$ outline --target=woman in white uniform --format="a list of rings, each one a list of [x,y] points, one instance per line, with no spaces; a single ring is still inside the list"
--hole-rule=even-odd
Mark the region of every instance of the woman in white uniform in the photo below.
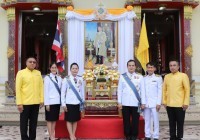
[[[84,98],[84,86],[82,77],[77,75],[79,68],[78,64],[76,63],[72,63],[70,67],[71,75],[68,76],[63,79],[61,91],[61,96],[62,106],[65,112],[65,119],[67,127],[69,134],[70,140],[76,140],[75,133],[76,133],[77,123],[81,118],[80,115],[80,110],[81,112],[83,108]]]
[[[52,63],[50,66],[50,74],[45,77],[44,80],[44,96],[45,114],[45,118],[47,122],[47,126],[49,134],[49,140],[54,140],[55,138],[55,130],[56,122],[59,118],[60,109],[61,99],[61,93],[60,89],[61,87],[62,79],[61,77],[57,75],[57,67],[56,63]]]

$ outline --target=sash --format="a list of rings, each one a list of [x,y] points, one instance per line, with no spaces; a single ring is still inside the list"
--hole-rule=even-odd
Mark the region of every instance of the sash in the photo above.
[[[66,78],[68,83],[70,88],[71,88],[74,93],[79,101],[80,101],[80,111],[84,111],[85,107],[84,109],[84,102],[80,96],[78,92],[75,88],[71,81],[67,76]]]
[[[55,81],[52,80],[52,76],[51,78],[49,74],[48,76],[53,83],[57,90],[60,95],[61,95],[61,91],[58,85]]]
[[[141,99],[137,90],[135,86],[131,81],[127,75],[127,73],[122,74],[123,77],[134,93],[138,101],[138,113],[141,113],[143,111],[140,109],[141,105]]]

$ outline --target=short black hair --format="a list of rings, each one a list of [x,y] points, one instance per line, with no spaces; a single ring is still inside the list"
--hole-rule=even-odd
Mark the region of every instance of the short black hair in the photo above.
[[[30,58],[32,58],[36,60],[37,61],[36,57],[31,55],[26,57],[26,61]]]
[[[135,66],[136,66],[136,64],[135,60],[131,59],[127,62],[127,68],[128,66],[129,61],[130,62],[134,62]]]
[[[78,64],[74,62],[74,64],[73,62],[70,66],[70,71],[72,67],[74,65],[75,65],[79,68]]]
[[[175,58],[171,58],[169,62],[169,63],[173,61],[177,62],[178,65],[180,65],[180,64],[179,60]]]
[[[49,66],[50,69],[54,64],[57,66],[56,62],[52,62]]]
[[[155,67],[156,69],[157,66],[155,62],[149,62],[146,64],[146,68],[148,65]]]

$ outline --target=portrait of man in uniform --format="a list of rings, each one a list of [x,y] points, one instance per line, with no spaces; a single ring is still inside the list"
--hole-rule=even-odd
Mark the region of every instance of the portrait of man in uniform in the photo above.
[[[89,67],[96,64],[105,64],[106,62],[114,60],[114,58],[118,58],[116,57],[117,53],[117,46],[116,48],[117,40],[117,22],[109,21],[102,21],[96,22],[98,21],[94,21],[90,22],[85,22],[85,66]]]

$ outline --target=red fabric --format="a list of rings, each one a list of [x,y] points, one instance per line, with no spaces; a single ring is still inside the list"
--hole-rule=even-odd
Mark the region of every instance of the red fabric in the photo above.
[[[107,117],[86,117],[82,119],[78,123],[76,134],[77,137],[80,138],[89,138],[87,139],[94,138],[124,138],[123,129],[123,122],[122,118],[116,117],[111,117],[105,116]],[[69,137],[68,132],[66,127],[66,123],[64,120],[64,114],[62,114],[56,124],[55,133],[56,138],[65,138]],[[139,133],[138,138],[144,138],[144,120],[141,116],[140,118],[139,127]]]

